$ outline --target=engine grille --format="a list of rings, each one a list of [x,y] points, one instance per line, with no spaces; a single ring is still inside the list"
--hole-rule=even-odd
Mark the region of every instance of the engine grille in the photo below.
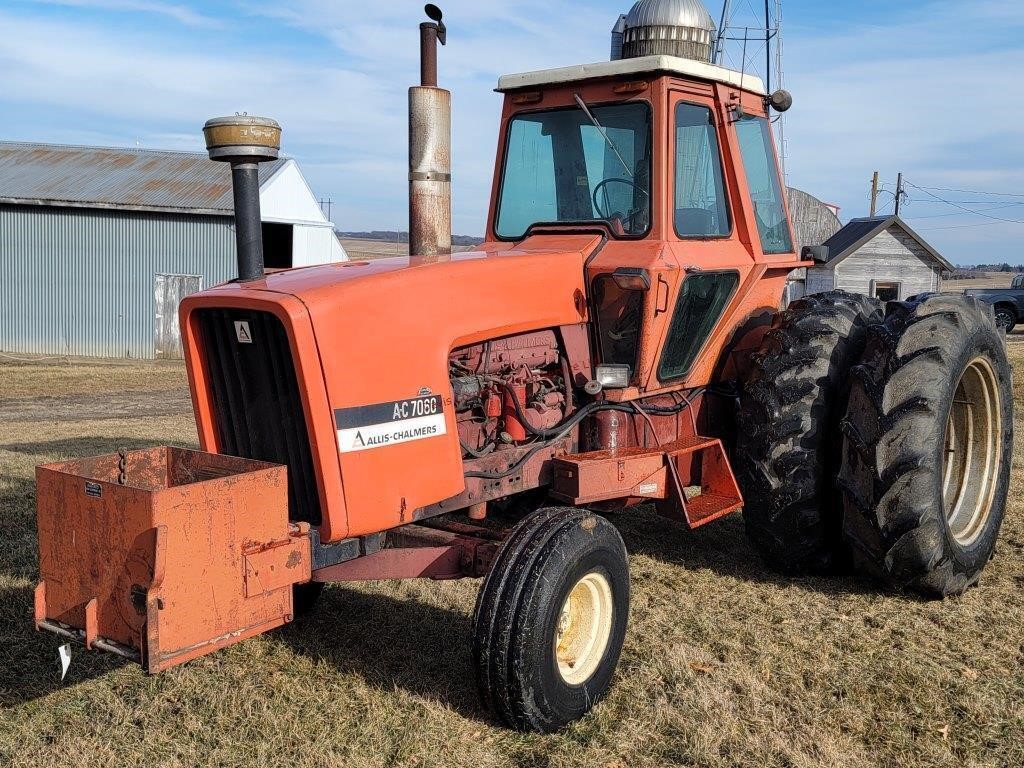
[[[228,309],[204,309],[197,312],[205,353],[214,407],[214,419],[222,452],[229,455],[287,465],[288,469],[289,518],[293,521],[320,525],[322,516],[308,431],[293,360],[285,328],[275,316],[265,312]],[[242,333],[248,332],[252,343],[241,343],[237,323],[244,323]]]

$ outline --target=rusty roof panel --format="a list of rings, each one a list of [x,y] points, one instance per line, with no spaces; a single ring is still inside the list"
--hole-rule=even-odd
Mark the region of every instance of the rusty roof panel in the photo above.
[[[233,210],[230,168],[225,164],[211,161],[205,153],[39,144],[34,143],[0,142],[0,200],[5,202],[217,214],[230,214]],[[261,182],[268,180],[288,159],[282,159],[260,165]]]

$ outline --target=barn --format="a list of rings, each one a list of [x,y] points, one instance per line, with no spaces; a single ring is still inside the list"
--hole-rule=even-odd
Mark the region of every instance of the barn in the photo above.
[[[131,358],[173,358],[181,355],[176,307],[183,296],[234,278],[236,270],[232,188],[228,165],[211,161],[205,153],[0,142],[0,353]],[[343,261],[348,258],[294,160],[284,158],[260,166],[260,195],[267,267],[282,268]]]
[[[824,242],[828,250],[827,261],[807,270],[805,291],[810,294],[839,289],[875,297],[884,301],[901,300],[917,294],[939,290],[943,272],[952,272],[955,267],[897,216],[854,219]]]
[[[797,254],[802,253],[803,246],[812,245],[820,245],[842,229],[838,207],[824,202],[800,189],[790,187],[787,191],[790,215],[793,229],[794,244]],[[806,294],[806,269],[799,269],[791,273],[782,302],[783,308]]]

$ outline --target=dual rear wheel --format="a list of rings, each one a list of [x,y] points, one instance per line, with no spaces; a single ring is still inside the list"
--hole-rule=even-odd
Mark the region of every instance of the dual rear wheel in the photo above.
[[[888,305],[883,318],[876,302],[835,291],[798,302],[778,317],[762,346],[742,396],[736,468],[746,499],[745,518],[751,538],[771,566],[786,573],[838,571],[851,564],[860,572],[932,597],[959,594],[976,582],[993,551],[1005,508],[1013,440],[1011,372],[1003,340],[990,307],[968,296],[931,294]]]

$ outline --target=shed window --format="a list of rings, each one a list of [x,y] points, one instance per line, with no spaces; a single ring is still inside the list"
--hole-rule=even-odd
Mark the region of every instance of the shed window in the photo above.
[[[676,109],[675,186],[675,221],[676,233],[680,238],[697,237],[721,237],[730,235],[731,225],[716,129],[710,108],[686,103],[680,103]]]
[[[659,380],[667,381],[685,376],[690,370],[698,354],[705,344],[738,286],[740,276],[735,272],[699,273],[688,276],[683,283],[664,349],[659,369]]]
[[[872,295],[877,299],[884,301],[899,301],[901,297],[901,282],[895,282],[872,281]]]
[[[785,210],[770,126],[766,118],[748,116],[736,122],[736,131],[753,205],[763,253],[768,254],[790,253],[794,250]]]

